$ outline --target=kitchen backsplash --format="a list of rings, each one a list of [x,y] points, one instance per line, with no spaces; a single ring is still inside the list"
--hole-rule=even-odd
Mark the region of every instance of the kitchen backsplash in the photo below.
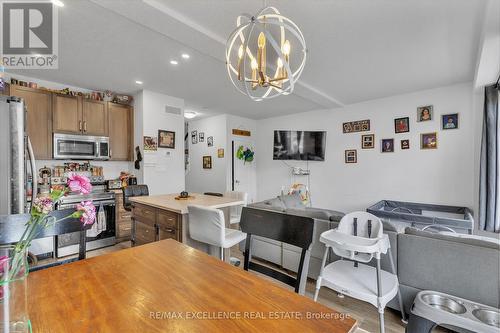
[[[118,161],[98,161],[94,160],[90,161],[92,165],[99,166],[103,167],[104,176],[106,180],[111,179],[115,179],[119,177],[121,171],[125,171],[134,174],[135,172],[134,166],[132,162]],[[55,166],[62,165],[68,162],[79,162],[81,163],[86,161],[60,160],[36,160],[36,164],[37,170],[46,166],[52,169]]]

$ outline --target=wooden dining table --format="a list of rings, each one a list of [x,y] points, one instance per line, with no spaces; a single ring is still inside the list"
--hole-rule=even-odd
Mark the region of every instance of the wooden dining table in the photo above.
[[[319,332],[344,333],[354,331],[357,322],[352,318],[297,294],[255,274],[230,265],[175,240],[165,240],[31,273],[28,277],[28,314],[34,332],[204,332]]]

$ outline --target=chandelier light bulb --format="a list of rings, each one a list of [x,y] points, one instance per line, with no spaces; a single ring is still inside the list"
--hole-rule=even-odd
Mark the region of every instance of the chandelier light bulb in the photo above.
[[[251,66],[252,70],[256,70],[258,68],[258,64],[256,60],[254,59],[256,58],[252,59],[251,64]]]
[[[274,7],[264,7],[256,15],[242,14],[237,17],[236,23],[237,27],[229,36],[226,46],[226,66],[229,78],[238,91],[255,101],[260,101],[292,93],[296,82],[302,73],[306,62],[307,50],[304,36],[296,24],[288,18],[284,16]],[[294,48],[293,57],[291,53],[292,44]]]
[[[283,53],[284,55],[288,55],[290,54],[291,46],[289,40],[286,40],[284,44],[283,45]]]

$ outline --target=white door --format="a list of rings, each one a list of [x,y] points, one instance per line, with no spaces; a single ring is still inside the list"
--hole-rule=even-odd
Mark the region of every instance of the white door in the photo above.
[[[254,154],[254,160],[251,162],[246,162],[237,158],[237,153],[241,146],[244,149],[249,148],[254,151],[254,146],[252,141],[246,140],[237,139],[233,141],[233,164],[232,185],[235,191],[244,192],[248,193],[248,203],[254,202],[255,196],[255,192],[256,180],[255,175],[256,171],[255,163],[256,163]]]

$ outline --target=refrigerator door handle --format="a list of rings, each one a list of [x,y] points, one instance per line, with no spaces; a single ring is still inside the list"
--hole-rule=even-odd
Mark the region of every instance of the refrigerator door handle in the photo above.
[[[29,136],[27,136],[27,146],[30,163],[32,176],[32,196],[31,200],[30,211],[33,204],[33,202],[37,195],[38,189],[38,179],[36,167],[35,158],[32,145]]]

